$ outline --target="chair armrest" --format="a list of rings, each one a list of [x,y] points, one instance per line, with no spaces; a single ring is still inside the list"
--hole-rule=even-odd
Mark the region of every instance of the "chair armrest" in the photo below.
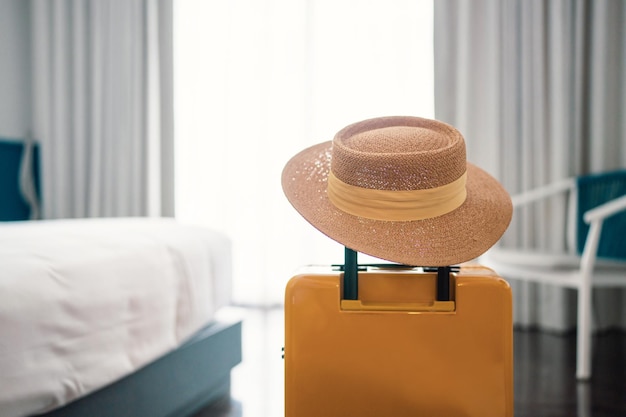
[[[512,202],[514,207],[518,207],[536,201],[555,195],[559,193],[572,190],[576,187],[576,182],[575,178],[568,178],[553,183],[520,193],[511,197]]]
[[[583,217],[586,223],[590,223],[597,220],[602,220],[620,212],[626,210],[626,194],[624,196],[611,200],[586,212]]]

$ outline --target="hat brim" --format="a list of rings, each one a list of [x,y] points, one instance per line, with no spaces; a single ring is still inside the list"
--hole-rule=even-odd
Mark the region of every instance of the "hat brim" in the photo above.
[[[511,199],[500,183],[485,171],[467,162],[467,198],[461,206],[450,213],[430,219],[410,221],[388,221],[374,220],[352,215],[338,209],[328,200],[326,191],[328,174],[330,170],[332,140],[309,147],[296,155],[286,164],[282,174],[282,186],[285,194],[292,205],[309,223],[332,239],[356,251],[393,262],[416,266],[444,266],[457,264],[475,259],[485,252],[499,240],[510,223],[512,212]]]

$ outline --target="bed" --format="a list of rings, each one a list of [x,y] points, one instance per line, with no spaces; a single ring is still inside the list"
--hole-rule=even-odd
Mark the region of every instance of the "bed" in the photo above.
[[[219,314],[230,302],[231,255],[229,238],[210,229],[181,224],[170,218],[107,218],[0,222],[0,417],[16,417],[37,415],[74,417],[81,416],[188,416],[214,401],[230,395],[230,370],[241,361],[241,323],[237,319],[222,319]]]

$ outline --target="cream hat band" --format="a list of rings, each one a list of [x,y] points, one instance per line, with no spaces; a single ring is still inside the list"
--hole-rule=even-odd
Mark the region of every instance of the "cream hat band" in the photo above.
[[[338,179],[331,171],[328,177],[327,195],[330,201],[339,209],[350,214],[370,219],[390,221],[407,221],[428,219],[448,213],[459,207],[466,199],[466,174],[448,184],[436,188],[413,190],[382,190],[358,187],[347,184]]]

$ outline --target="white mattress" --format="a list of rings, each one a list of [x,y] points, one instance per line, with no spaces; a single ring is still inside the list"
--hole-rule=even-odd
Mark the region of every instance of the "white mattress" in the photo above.
[[[60,406],[129,374],[179,345],[210,320],[216,311],[229,302],[231,263],[230,242],[225,236],[206,229],[180,225],[171,219],[134,218],[130,219],[95,219],[0,223],[0,417],[14,417],[40,413]]]

